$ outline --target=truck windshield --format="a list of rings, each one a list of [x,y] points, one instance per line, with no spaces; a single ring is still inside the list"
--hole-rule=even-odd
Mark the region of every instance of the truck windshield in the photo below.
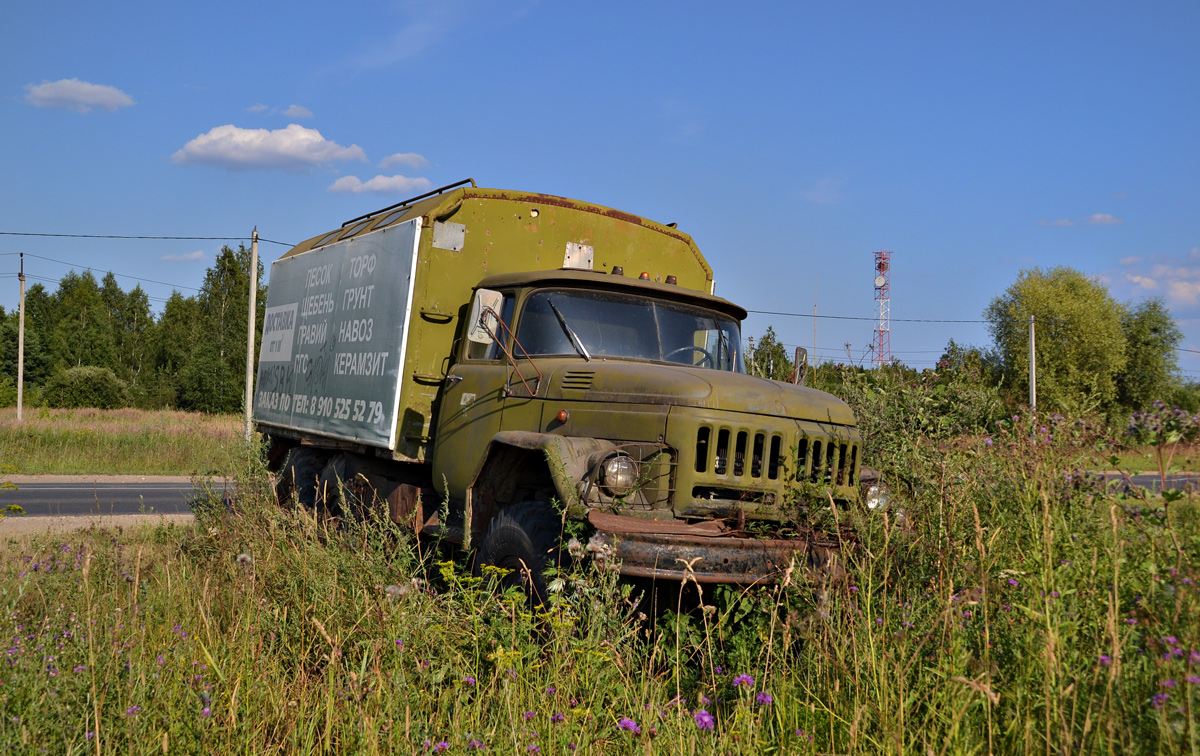
[[[622,358],[667,362],[726,371],[745,372],[740,351],[739,325],[735,319],[710,310],[631,294],[568,289],[537,291],[528,297],[520,317],[516,337],[529,355],[570,355],[598,359]]]

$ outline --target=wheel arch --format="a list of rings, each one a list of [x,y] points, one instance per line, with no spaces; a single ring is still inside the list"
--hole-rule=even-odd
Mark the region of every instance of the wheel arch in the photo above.
[[[505,431],[494,435],[488,445],[483,462],[466,493],[465,518],[468,544],[483,535],[495,514],[505,507],[540,495],[551,495],[566,508],[570,517],[581,519],[586,517],[587,508],[579,496],[578,485],[587,473],[587,462],[594,453],[615,447],[613,443],[595,438],[571,437],[524,431]]]

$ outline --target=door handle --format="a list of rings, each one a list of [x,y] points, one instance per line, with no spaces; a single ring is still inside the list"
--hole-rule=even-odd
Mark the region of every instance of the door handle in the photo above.
[[[449,375],[445,377],[444,381],[447,387],[452,387],[459,382],[463,380],[463,376],[459,375]]]

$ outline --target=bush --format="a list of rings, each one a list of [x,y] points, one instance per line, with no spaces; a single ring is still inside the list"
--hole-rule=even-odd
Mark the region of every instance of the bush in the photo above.
[[[117,377],[113,371],[107,368],[84,366],[70,369],[53,375],[44,387],[42,398],[46,406],[54,408],[88,408],[113,409],[128,406],[128,385]]]

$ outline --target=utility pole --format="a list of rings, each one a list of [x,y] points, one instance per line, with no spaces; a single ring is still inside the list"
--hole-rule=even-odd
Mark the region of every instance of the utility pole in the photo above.
[[[814,333],[812,359],[812,363],[811,364],[815,366],[815,362],[817,358],[817,302],[819,278],[815,276],[814,279],[814,295],[813,318]]]
[[[251,441],[253,430],[253,385],[254,349],[256,329],[256,300],[257,292],[258,236],[257,227],[252,231],[249,302],[245,402],[245,438],[247,442]]]
[[[20,287],[19,310],[19,332],[17,378],[17,422],[23,421],[23,375],[24,353],[25,313],[25,277],[23,269],[23,252],[20,252],[20,271],[19,275]]]
[[[1036,411],[1036,363],[1035,340],[1035,316],[1030,315],[1029,320],[1029,403],[1031,411]]]

